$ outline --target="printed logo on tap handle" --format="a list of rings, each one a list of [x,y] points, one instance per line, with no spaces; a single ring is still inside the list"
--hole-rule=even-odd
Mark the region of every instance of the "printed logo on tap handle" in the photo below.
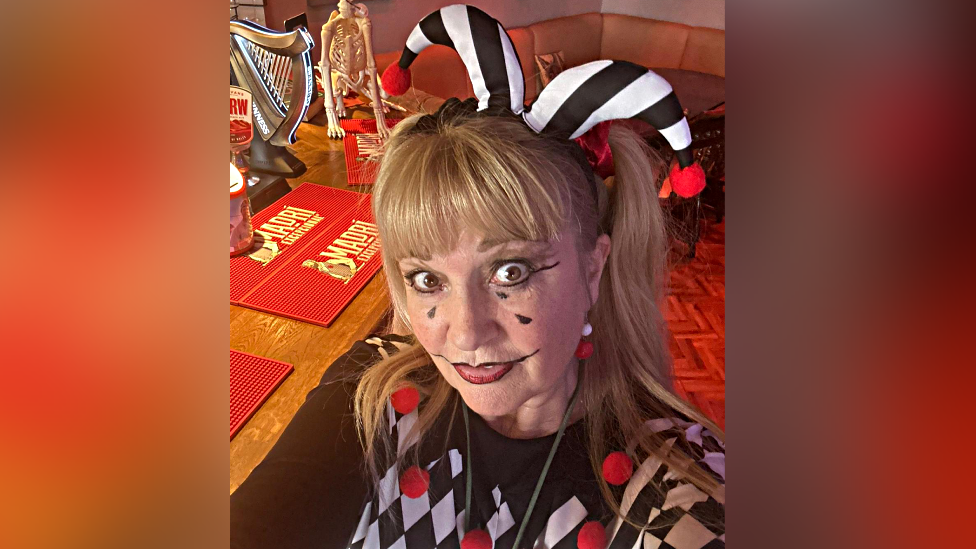
[[[245,145],[251,141],[253,134],[253,129],[251,120],[252,100],[250,92],[243,88],[235,86],[230,86],[230,141],[231,145]]]

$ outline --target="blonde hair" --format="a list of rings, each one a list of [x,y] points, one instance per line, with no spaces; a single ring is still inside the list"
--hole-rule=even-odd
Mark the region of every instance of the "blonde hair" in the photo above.
[[[590,461],[609,507],[620,516],[620,508],[602,474],[602,461],[609,451],[625,448],[635,461],[653,455],[707,493],[720,494],[720,484],[692,460],[669,449],[662,437],[643,428],[648,419],[674,417],[676,410],[725,439],[723,433],[710,419],[672,393],[667,328],[661,311],[667,278],[665,222],[658,203],[650,149],[632,132],[613,126],[610,137],[616,176],[605,185],[581,165],[579,147],[569,140],[537,135],[516,118],[478,115],[442,117],[435,131],[411,131],[420,115],[401,121],[391,135],[373,191],[372,203],[383,246],[383,260],[393,307],[409,328],[405,307],[405,281],[399,274],[398,261],[406,257],[428,257],[453,250],[461,227],[503,239],[543,240],[555,238],[568,221],[578,230],[577,245],[580,252],[592,250],[600,233],[611,233],[612,245],[600,284],[599,298],[589,311],[595,350],[584,366],[580,399],[585,408]],[[434,429],[450,429],[459,396],[441,376],[424,348],[417,343],[365,369],[355,393],[355,414],[366,453],[366,466],[375,486],[393,458],[401,470],[417,460],[395,450],[386,427],[386,407],[390,393],[404,386],[415,386],[426,398],[408,442],[399,446],[419,452],[420,443]]]

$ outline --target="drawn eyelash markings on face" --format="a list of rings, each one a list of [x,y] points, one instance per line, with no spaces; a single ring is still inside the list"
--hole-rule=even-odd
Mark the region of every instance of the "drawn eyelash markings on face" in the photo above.
[[[532,318],[526,317],[522,315],[517,314],[515,315],[521,324],[526,325],[532,322]]]
[[[559,265],[561,263],[557,261],[557,262],[551,265],[538,268],[533,272],[537,272],[551,269]]]
[[[560,264],[558,261],[554,264],[537,268],[532,267],[531,263],[527,260],[521,259],[511,259],[495,263],[494,273],[496,274],[500,268],[510,264],[521,264],[525,266],[528,273],[523,280],[514,283],[506,284],[502,284],[505,288],[510,288],[521,285],[529,281],[532,275],[536,273],[554,268]],[[415,269],[404,275],[407,285],[416,292],[422,294],[431,294],[436,292],[436,288],[425,289],[418,286],[416,278],[421,274],[425,274],[424,282],[428,284],[432,284],[439,281],[436,276],[429,272],[422,269]],[[510,296],[506,293],[500,291],[495,294],[502,299],[506,299]]]
[[[529,281],[532,275],[541,271],[549,270],[559,265],[558,261],[554,264],[537,268],[533,267],[531,262],[525,259],[517,258],[519,259],[510,259],[496,262],[493,268],[495,272],[493,276],[498,274],[502,269],[511,265],[521,265],[525,267],[526,272],[523,279],[517,282],[501,284],[506,288],[510,288],[521,285]],[[507,299],[508,294],[501,292],[495,292],[502,299]],[[511,274],[510,268],[505,269],[507,275]],[[517,271],[518,275],[522,275],[521,271]]]

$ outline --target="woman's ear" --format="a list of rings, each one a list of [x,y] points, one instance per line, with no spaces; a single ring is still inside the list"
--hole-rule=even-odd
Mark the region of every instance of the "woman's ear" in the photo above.
[[[595,246],[592,252],[590,252],[587,263],[587,282],[591,300],[591,304],[595,304],[599,296],[599,289],[603,271],[611,249],[611,240],[609,235],[603,234],[597,238]]]

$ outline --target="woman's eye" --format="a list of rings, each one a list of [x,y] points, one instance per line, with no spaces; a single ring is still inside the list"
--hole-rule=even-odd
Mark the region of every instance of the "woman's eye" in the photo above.
[[[407,277],[412,287],[421,292],[429,293],[436,289],[440,285],[440,281],[436,276],[429,272],[424,271],[422,272],[418,272]]]
[[[510,262],[502,265],[494,272],[494,277],[497,282],[502,285],[516,285],[526,281],[531,273],[531,268],[525,264],[520,262]]]

